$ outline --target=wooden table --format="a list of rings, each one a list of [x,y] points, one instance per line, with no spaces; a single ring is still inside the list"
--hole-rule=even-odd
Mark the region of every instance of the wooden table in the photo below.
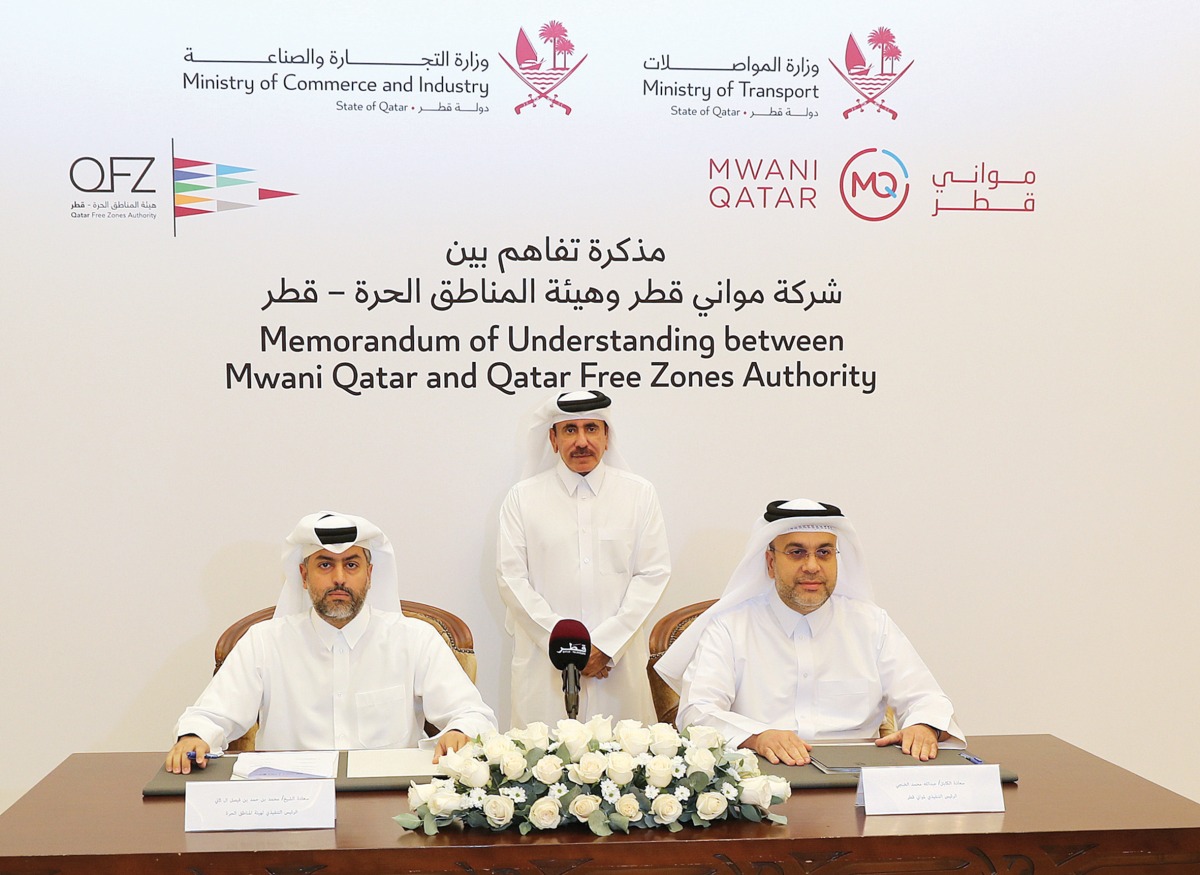
[[[1048,735],[972,737],[971,750],[1020,773],[1018,785],[1004,785],[1005,813],[950,815],[866,816],[854,806],[853,789],[810,790],[795,794],[781,809],[790,820],[786,826],[733,822],[684,831],[646,830],[600,839],[578,826],[530,836],[451,828],[434,837],[402,831],[390,818],[408,808],[403,793],[340,793],[337,830],[184,834],[182,798],[142,798],[139,791],[161,763],[162,753],[96,753],[72,755],[0,817],[0,875],[49,875],[53,873],[169,873],[173,875],[397,875],[420,872],[543,874],[617,873],[858,875],[932,873],[1137,875],[1200,874],[1200,805]]]

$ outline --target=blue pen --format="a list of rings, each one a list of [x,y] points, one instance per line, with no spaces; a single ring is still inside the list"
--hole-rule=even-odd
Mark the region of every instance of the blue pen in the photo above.
[[[210,752],[204,755],[206,759],[213,759],[223,757],[223,752]],[[196,751],[188,751],[187,756],[189,760],[195,761],[197,757]]]
[[[960,752],[959,755],[971,763],[976,765],[985,764],[983,760],[973,755],[964,752]]]

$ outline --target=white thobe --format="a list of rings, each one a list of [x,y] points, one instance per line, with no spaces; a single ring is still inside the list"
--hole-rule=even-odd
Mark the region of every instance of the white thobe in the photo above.
[[[424,621],[408,618],[401,613],[372,610],[369,606],[340,630],[319,617],[315,611],[276,618],[250,627],[195,704],[186,710],[177,724],[176,735],[195,734],[217,751],[257,722],[256,748],[266,750],[378,749],[416,746],[423,737],[425,720],[442,730],[457,729],[472,737],[495,726],[495,717],[440,635]]]
[[[953,718],[953,706],[911,644],[884,610],[871,602],[834,595],[821,607],[805,616],[786,607],[772,589],[714,618],[703,633],[695,655],[683,677],[678,725],[702,724],[716,728],[735,744],[768,729],[791,730],[807,742],[875,738],[888,706],[895,709],[898,729],[921,723],[947,731],[955,740],[943,746],[958,747],[966,739]]]
[[[498,533],[498,585],[507,608],[506,629],[515,637],[512,671],[512,724],[519,727],[538,720],[551,725],[566,717],[561,672],[552,667],[548,654],[549,635],[559,620],[578,619],[589,631],[592,644],[611,657],[612,667],[607,678],[582,678],[578,719],[602,715],[656,722],[647,676],[648,646],[644,627],[670,576],[669,549],[656,491],[648,481],[625,470],[600,464],[585,477],[569,470],[560,460],[554,468],[518,483],[509,492],[501,508]]]

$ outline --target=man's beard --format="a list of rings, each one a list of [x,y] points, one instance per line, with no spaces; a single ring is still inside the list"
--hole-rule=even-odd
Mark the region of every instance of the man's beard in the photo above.
[[[801,613],[809,613],[822,606],[830,598],[831,594],[827,583],[823,584],[822,589],[816,592],[808,592],[798,589],[792,584],[781,585],[777,582],[776,587],[781,600],[790,608]]]
[[[335,586],[318,599],[313,593],[313,604],[318,613],[324,617],[337,620],[354,618],[362,608],[366,593],[369,589],[369,585],[360,597],[345,587]],[[349,601],[333,601],[328,598],[334,592],[343,592],[349,596]]]

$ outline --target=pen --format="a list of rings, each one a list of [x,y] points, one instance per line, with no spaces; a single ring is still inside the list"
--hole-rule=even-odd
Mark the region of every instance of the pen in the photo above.
[[[960,752],[959,755],[971,763],[976,765],[985,764],[983,760],[973,755],[964,752]]]
[[[219,752],[210,752],[204,755],[206,759],[213,759],[222,757],[224,754],[218,751]],[[189,760],[195,761],[197,757],[196,751],[188,751],[187,756]]]

